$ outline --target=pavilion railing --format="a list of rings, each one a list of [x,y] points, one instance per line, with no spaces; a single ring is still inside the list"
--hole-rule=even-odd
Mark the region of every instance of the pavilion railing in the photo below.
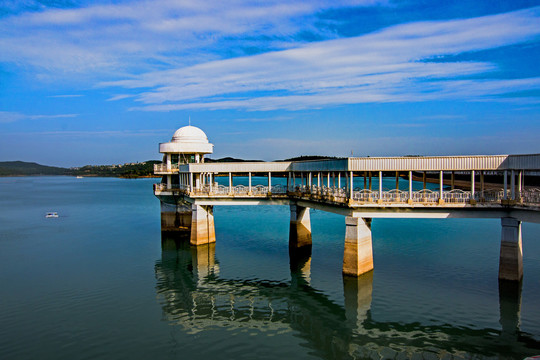
[[[403,203],[436,204],[441,203],[441,191],[426,189],[411,192],[395,189],[381,191],[357,188],[352,191],[352,198],[350,198],[350,192],[345,188],[321,186],[292,186],[288,187],[278,184],[270,187],[263,185],[255,185],[251,187],[244,185],[231,186],[214,184],[212,187],[207,184],[190,191],[189,186],[176,184],[168,189],[166,184],[154,184],[154,191],[162,191],[183,192],[190,195],[198,196],[221,197],[225,196],[264,197],[288,194],[316,200],[347,203],[349,201],[360,203],[398,204]],[[503,190],[488,190],[473,192],[457,189],[453,190],[446,190],[442,192],[442,201],[447,204],[467,204],[471,203],[488,204],[500,204],[507,200],[511,199],[511,192],[507,192],[506,197]],[[540,204],[540,188],[529,188],[515,193],[513,203],[536,206]]]

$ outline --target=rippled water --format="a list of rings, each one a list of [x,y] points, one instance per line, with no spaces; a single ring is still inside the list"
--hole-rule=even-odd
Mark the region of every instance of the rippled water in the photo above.
[[[294,358],[327,359],[462,359],[520,359],[540,352],[540,225],[523,223],[524,275],[522,290],[497,283],[500,224],[498,220],[462,219],[427,220],[409,219],[375,219],[372,223],[375,271],[358,279],[343,279],[341,271],[345,225],[343,217],[312,210],[313,247],[311,256],[288,257],[289,208],[278,206],[240,207],[215,207],[216,245],[192,248],[179,238],[161,237],[159,202],[152,194],[153,179],[124,180],[103,178],[31,177],[25,178],[0,178],[0,359],[210,359]],[[45,219],[47,211],[58,211],[60,218]]]

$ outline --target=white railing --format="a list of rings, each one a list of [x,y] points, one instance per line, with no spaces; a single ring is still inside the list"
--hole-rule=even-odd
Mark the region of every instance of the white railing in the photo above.
[[[174,173],[179,171],[179,167],[178,164],[171,164],[171,168],[169,169],[167,169],[167,165],[166,163],[162,163],[160,164],[154,164],[154,173]]]
[[[251,187],[251,193],[249,187],[244,185],[229,186],[215,184],[211,187],[207,184],[190,191],[189,186],[176,184],[170,189],[165,183],[154,184],[154,191],[179,191],[190,195],[215,197],[232,196],[266,197],[277,195],[290,195],[315,200],[348,203],[350,194],[346,188],[319,186],[291,186],[287,189],[286,185],[273,185],[269,190],[268,186],[256,185]],[[355,188],[352,194],[352,201],[363,203],[381,203],[385,204],[398,203],[439,204],[441,193],[437,190],[425,189],[411,192],[395,189],[383,191]],[[508,191],[505,199],[504,190],[492,190],[478,191],[473,194],[469,191],[455,189],[442,192],[442,201],[447,204],[467,204],[475,202],[481,204],[500,204],[512,197]],[[515,193],[515,204],[540,205],[540,188],[534,188]]]

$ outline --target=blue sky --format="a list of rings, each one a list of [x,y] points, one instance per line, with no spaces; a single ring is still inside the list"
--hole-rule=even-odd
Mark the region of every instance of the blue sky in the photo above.
[[[271,160],[300,155],[371,156],[540,153],[540,1],[427,1],[357,0],[312,1],[201,1],[197,0],[95,1],[68,1],[0,0],[0,160],[21,160],[61,166],[120,163],[159,159],[158,143],[169,141],[174,131],[189,122],[203,129],[215,147],[214,158],[227,156]]]

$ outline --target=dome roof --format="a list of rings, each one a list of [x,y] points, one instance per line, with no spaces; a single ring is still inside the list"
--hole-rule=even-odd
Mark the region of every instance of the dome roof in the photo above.
[[[192,126],[185,126],[178,129],[174,134],[172,138],[171,142],[194,143],[208,143],[208,139],[205,133],[200,129],[196,127]]]

